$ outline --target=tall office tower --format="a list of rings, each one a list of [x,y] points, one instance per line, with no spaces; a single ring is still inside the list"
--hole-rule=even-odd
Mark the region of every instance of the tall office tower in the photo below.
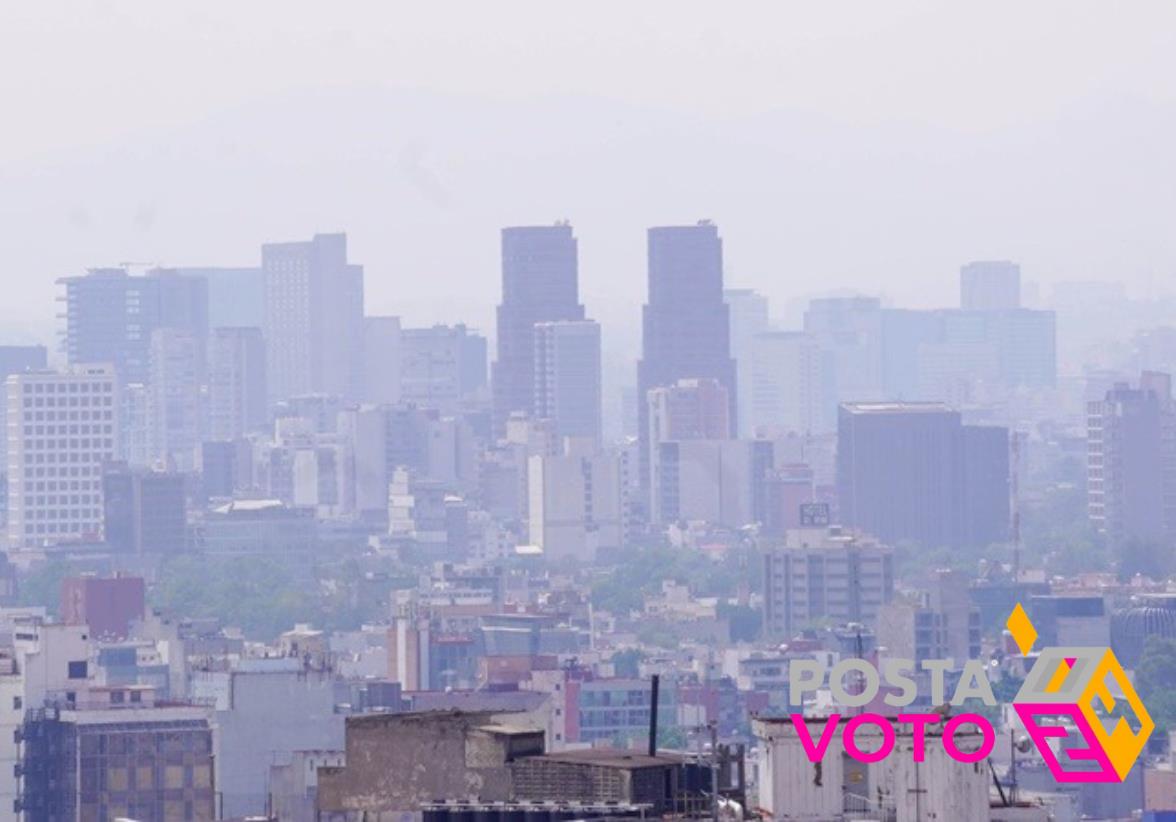
[[[1088,509],[1091,524],[1115,546],[1133,540],[1161,543],[1169,547],[1176,538],[1176,404],[1172,400],[1170,375],[1154,372],[1143,372],[1137,389],[1121,382],[1106,392],[1104,399],[1088,403]]]
[[[148,401],[147,408],[152,460],[185,472],[196,470],[197,450],[205,430],[202,370],[205,353],[200,342],[190,333],[173,329],[157,329],[151,335],[149,380],[147,386]]]
[[[577,241],[569,224],[560,223],[553,226],[503,228],[502,233],[502,301],[497,310],[497,358],[493,366],[492,380],[494,397],[495,427],[501,434],[511,413],[531,414],[535,406],[534,385],[534,325],[538,322],[585,319],[584,306],[579,302],[578,282]]]
[[[208,393],[209,423],[207,440],[222,441],[237,439],[248,433],[265,430],[269,423],[269,409],[267,401],[266,358],[265,344],[260,327],[219,327],[212,330],[208,356]]]
[[[1019,264],[1008,261],[975,261],[962,266],[960,270],[960,308],[967,310],[1008,310],[1021,308],[1021,273]]]
[[[740,437],[750,437],[754,435],[755,425],[752,414],[752,364],[754,356],[754,341],[756,336],[769,331],[769,310],[767,298],[751,289],[725,289],[723,294],[730,318],[730,349],[736,365],[737,401],[738,414],[737,432]]]
[[[826,351],[832,352],[836,377],[836,395],[839,402],[859,402],[886,399],[883,381],[882,309],[879,299],[868,297],[813,299],[804,315],[804,330],[815,337]]]
[[[722,243],[716,226],[708,221],[701,221],[695,226],[661,227],[648,229],[648,301],[643,308],[643,351],[638,366],[639,435],[642,439],[640,473],[642,487],[649,498],[652,443],[649,439],[649,391],[655,387],[672,385],[681,379],[706,378],[718,381],[726,391],[729,408],[726,437],[734,432],[737,414],[735,361],[731,358],[728,306],[723,301]]]
[[[401,344],[402,334],[400,318],[395,316],[365,316],[363,322],[363,356],[360,400],[365,403],[382,404],[394,404],[400,401],[401,385]]]
[[[45,372],[10,375],[6,383],[9,433],[8,470],[9,483],[7,535],[10,549],[77,540],[101,539],[103,515],[102,465],[119,454],[119,419],[118,380],[112,365],[76,365],[61,373]]]
[[[259,267],[179,267],[170,270],[187,277],[202,278],[207,282],[208,296],[208,324],[210,328],[223,327],[263,327],[265,323],[265,280],[263,270]]]
[[[266,296],[266,315],[267,381],[271,405],[291,397],[313,393],[324,393],[354,400],[360,387],[363,322],[363,267],[347,262],[346,234],[316,234],[310,241],[267,244],[262,246],[262,266],[265,274]]]
[[[823,349],[813,336],[802,332],[766,332],[754,336],[749,346],[748,365],[740,369],[740,379],[747,378],[748,398],[748,415],[751,425],[744,435],[760,434],[768,436],[791,433],[808,434],[830,433],[835,429],[836,408],[835,385],[831,354]]]
[[[592,320],[538,323],[535,327],[535,419],[552,419],[556,436],[589,440],[598,445],[602,435],[601,358],[601,337],[599,324]]]
[[[64,346],[69,364],[109,363],[113,365],[122,384],[146,382],[149,369],[150,334],[157,329],[168,328],[189,332],[203,344],[208,334],[208,286],[202,277],[186,275],[170,269],[154,269],[141,276],[130,276],[124,268],[92,269],[82,276],[61,278],[58,283],[65,286],[66,320]]]
[[[1007,428],[962,426],[960,414],[941,403],[847,403],[839,409],[837,480],[841,522],[888,542],[909,541],[925,547],[985,546],[1009,538],[1009,448]]]
[[[783,542],[764,553],[764,632],[773,639],[791,639],[799,631],[818,622],[841,624],[852,622],[871,624],[881,608],[892,600],[894,585],[893,552],[890,547],[867,535],[847,533],[836,527],[824,528],[804,528],[786,531]]]
[[[422,408],[435,409],[446,415],[454,414],[486,387],[486,339],[461,324],[450,326],[441,324],[426,328],[404,329],[401,334],[400,384],[401,400]]]

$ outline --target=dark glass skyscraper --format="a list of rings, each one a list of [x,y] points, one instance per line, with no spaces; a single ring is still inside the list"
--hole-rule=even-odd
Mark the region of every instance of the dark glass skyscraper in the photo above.
[[[650,472],[648,391],[653,388],[675,384],[679,379],[710,378],[718,380],[728,391],[730,428],[737,419],[735,365],[730,353],[728,308],[723,297],[722,243],[716,227],[707,220],[692,226],[661,227],[648,229],[648,302],[643,308],[643,353],[638,365],[638,398],[641,471],[642,486],[648,493]]]
[[[535,328],[535,323],[585,319],[585,310],[578,297],[577,241],[569,224],[562,223],[552,226],[503,228],[502,233],[502,302],[497,311],[497,356],[492,375],[496,426],[500,430],[511,413],[522,412],[531,415],[535,407]]]
[[[890,543],[905,541],[932,548],[982,547],[1008,539],[1010,518],[1009,491],[1010,466],[1008,429],[1000,427],[962,425],[960,413],[941,403],[845,403],[840,406],[837,459],[837,479],[840,522]]]

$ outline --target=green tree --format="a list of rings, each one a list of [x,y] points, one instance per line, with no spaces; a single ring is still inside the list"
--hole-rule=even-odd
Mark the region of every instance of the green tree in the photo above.
[[[1118,574],[1121,581],[1129,580],[1138,574],[1156,580],[1164,580],[1173,573],[1171,552],[1154,542],[1136,539],[1131,539],[1124,544],[1119,551]]]
[[[1152,635],[1147,638],[1142,656],[1135,672],[1135,685],[1142,701],[1159,729],[1171,729],[1176,726],[1176,688],[1172,688],[1176,680],[1176,640]]]

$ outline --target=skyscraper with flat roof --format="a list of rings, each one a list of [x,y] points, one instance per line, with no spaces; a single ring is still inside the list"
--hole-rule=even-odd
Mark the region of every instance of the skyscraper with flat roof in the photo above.
[[[671,385],[681,379],[708,378],[716,380],[726,389],[728,405],[728,436],[734,432],[737,415],[735,362],[730,353],[729,311],[723,295],[722,241],[714,224],[704,220],[693,226],[656,227],[648,230],[648,300],[643,309],[643,347],[637,374],[642,486],[648,495],[650,490],[649,391],[655,387]]]
[[[839,512],[842,524],[859,529],[888,542],[908,541],[926,547],[983,546],[1009,538],[1009,449],[1007,428],[963,426],[959,412],[939,402],[921,403],[845,403],[840,406],[838,437],[837,474]]]
[[[309,241],[265,244],[261,249],[266,291],[266,319],[267,375],[271,403],[305,394],[320,393],[352,399],[359,393],[362,361],[363,309],[363,266],[348,263],[346,234],[317,234]]]
[[[511,227],[502,229],[502,301],[497,310],[497,358],[493,366],[492,378],[496,427],[501,430],[512,413],[532,414],[535,407],[535,323],[585,319],[584,306],[579,302],[577,240],[569,223],[559,223],[551,226]]]

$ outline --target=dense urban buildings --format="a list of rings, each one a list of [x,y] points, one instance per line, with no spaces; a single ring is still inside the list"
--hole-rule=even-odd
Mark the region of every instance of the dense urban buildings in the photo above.
[[[133,276],[124,268],[97,268],[79,276],[61,278],[58,282],[64,287],[65,321],[64,352],[69,364],[108,364],[114,366],[123,384],[147,382],[150,366],[150,348],[153,332],[159,329],[170,329],[190,333],[201,345],[207,338],[209,323],[207,282],[202,278],[167,269],[153,269],[140,276]]]
[[[614,437],[609,326],[587,318],[579,297],[578,243],[569,224],[504,229],[496,362],[488,376],[487,337],[460,322],[416,327],[396,314],[365,314],[362,268],[348,261],[344,234],[263,246],[261,268],[112,270],[66,279],[65,368],[43,348],[0,347],[7,403],[6,563],[0,565],[0,798],[33,819],[125,813],[147,818],[208,819],[272,814],[305,821],[394,813],[449,814],[449,803],[499,801],[500,822],[547,802],[587,819],[641,806],[645,813],[710,814],[712,767],[721,803],[769,802],[791,816],[818,805],[833,815],[893,819],[905,801],[804,784],[785,791],[795,739],[763,716],[790,711],[790,663],[945,659],[949,684],[980,658],[993,687],[1020,681],[1027,657],[1001,629],[1015,603],[1024,602],[1042,644],[1108,644],[1141,666],[1154,636],[1176,638],[1176,617],[1162,580],[1171,544],[1172,402],[1167,374],[1145,369],[1136,389],[1115,368],[1059,377],[1055,312],[1022,306],[1016,263],[968,263],[959,274],[959,307],[909,309],[865,295],[814,296],[774,324],[764,294],[723,287],[723,248],[716,226],[708,222],[648,230],[648,293],[636,385],[628,384],[630,436]],[[1077,803],[1086,815],[1128,814],[1141,805],[1136,784],[1076,799],[1042,791],[1043,804]],[[1081,554],[1059,548],[1071,534],[1042,526],[1045,500],[1073,505],[1077,493],[1089,511]],[[1166,364],[1176,353],[1163,327],[1137,335],[1123,364]],[[1068,577],[1056,568],[1096,562],[1104,546],[1119,573]],[[940,761],[932,767],[962,795],[979,796],[980,782]],[[147,771],[108,752],[142,744],[164,766]],[[916,706],[932,711],[932,675],[916,671]],[[1000,819],[1000,804],[952,809],[959,818]],[[809,705],[839,709],[840,692],[824,683]],[[1011,790],[1011,762],[996,753],[998,784]],[[1024,757],[1017,779],[1036,779],[1044,765]],[[16,607],[47,588],[46,606]],[[747,756],[750,744],[772,749],[767,760]],[[1149,765],[1154,796],[1166,773]],[[409,757],[427,770],[396,773]]]

